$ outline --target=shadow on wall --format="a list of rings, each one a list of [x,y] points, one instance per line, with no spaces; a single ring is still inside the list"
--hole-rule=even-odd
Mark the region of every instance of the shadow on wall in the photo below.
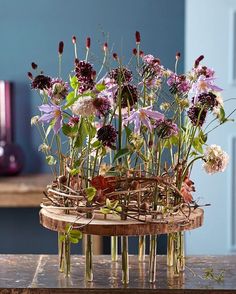
[[[25,159],[24,168],[24,173],[38,173],[42,171],[42,167],[44,164],[43,160],[38,151],[33,145],[34,139],[33,135],[35,133],[33,129],[30,124],[32,113],[32,107],[31,90],[29,84],[17,82],[12,84],[12,105],[13,113],[12,117],[14,118],[12,122],[13,134],[13,139],[16,143],[16,134],[17,136],[17,143],[22,147],[24,154]],[[17,135],[14,131],[17,129]]]

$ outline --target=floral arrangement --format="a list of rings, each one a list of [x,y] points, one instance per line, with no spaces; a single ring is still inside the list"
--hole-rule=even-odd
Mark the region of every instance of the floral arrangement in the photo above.
[[[56,180],[48,186],[45,195],[49,204],[56,207],[64,207],[67,213],[71,207],[76,207],[77,214],[84,213],[90,219],[94,217],[94,212],[101,213],[106,217],[113,213],[122,219],[133,218],[138,220],[149,217],[155,220],[160,215],[164,216],[180,210],[184,213],[186,208],[190,209],[198,207],[193,195],[195,188],[190,176],[192,167],[196,161],[201,160],[205,171],[209,174],[224,171],[230,158],[218,145],[207,146],[207,135],[218,126],[230,120],[225,114],[221,93],[222,89],[216,85],[215,70],[202,65],[203,55],[196,59],[191,70],[185,74],[177,72],[181,54],[176,52],[174,69],[165,68],[159,59],[142,51],[140,33],[136,32],[135,36],[136,44],[129,62],[124,64],[122,56],[110,51],[107,42],[103,46],[103,61],[98,72],[89,60],[91,56],[91,40],[87,37],[85,59],[77,55],[77,47],[76,36],[72,37],[75,55],[74,65],[68,78],[62,79],[61,68],[64,45],[61,41],[58,49],[59,63],[59,76],[51,77],[43,74],[36,64],[31,65],[36,74],[28,73],[31,83],[31,87],[39,93],[41,98],[40,114],[32,118],[32,124],[37,126],[43,141],[38,149],[45,154],[47,163],[51,168]],[[206,124],[207,117],[212,117],[212,121]]]

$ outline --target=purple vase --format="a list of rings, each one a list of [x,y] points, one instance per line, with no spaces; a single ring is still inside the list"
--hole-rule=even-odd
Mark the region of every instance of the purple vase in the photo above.
[[[0,81],[0,176],[11,176],[20,173],[23,167],[24,158],[22,150],[20,147],[12,142],[11,113],[11,98],[10,83],[5,81]]]

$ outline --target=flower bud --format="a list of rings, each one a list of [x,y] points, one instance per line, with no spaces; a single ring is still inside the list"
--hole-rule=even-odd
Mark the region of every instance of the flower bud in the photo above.
[[[144,56],[144,53],[141,49],[139,52],[139,56],[142,57]]]
[[[136,44],[140,44],[141,39],[140,34],[140,32],[136,31],[135,35],[136,43]]]
[[[86,40],[86,48],[89,49],[91,45],[91,41],[90,37],[87,37]]]
[[[33,70],[34,68],[34,70],[37,69],[38,65],[36,63],[32,62],[31,65]]]
[[[108,45],[106,41],[103,46],[104,53],[105,52],[106,52],[108,48]]]
[[[35,116],[31,118],[31,125],[36,125],[38,122],[40,117],[39,116]]]
[[[195,61],[194,66],[195,68],[198,67],[199,63],[204,59],[204,55],[200,55]]]
[[[31,72],[28,72],[27,74],[29,79],[33,80],[33,76]]]
[[[135,47],[132,51],[135,56],[137,55],[137,49]]]
[[[76,36],[72,36],[72,43],[75,44],[76,44]]]
[[[80,64],[79,63],[79,59],[77,58],[75,58],[74,63],[76,65]]]
[[[118,56],[117,53],[113,53],[113,58],[116,60],[118,60]]]
[[[61,41],[60,40],[58,48],[58,52],[61,56],[63,53],[64,47],[64,43],[65,42]]]
[[[179,60],[181,55],[180,52],[176,52],[176,60]]]

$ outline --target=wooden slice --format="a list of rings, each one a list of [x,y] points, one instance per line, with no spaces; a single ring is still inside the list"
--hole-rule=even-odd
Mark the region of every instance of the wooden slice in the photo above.
[[[120,220],[118,216],[110,215],[108,219],[104,219],[104,215],[99,214],[95,214],[93,220],[85,218],[78,219],[78,216],[72,214],[68,215],[61,211],[62,210],[42,208],[40,212],[40,223],[45,227],[53,231],[64,232],[67,224],[75,224],[82,232],[86,234],[106,236],[135,236],[146,235],[163,234],[194,229],[200,227],[203,223],[204,213],[203,209],[198,208],[191,211],[190,217],[187,219],[183,212],[173,216],[162,218],[161,216],[155,221],[148,217],[144,223],[144,217],[140,218],[140,221],[131,219],[124,220]]]

